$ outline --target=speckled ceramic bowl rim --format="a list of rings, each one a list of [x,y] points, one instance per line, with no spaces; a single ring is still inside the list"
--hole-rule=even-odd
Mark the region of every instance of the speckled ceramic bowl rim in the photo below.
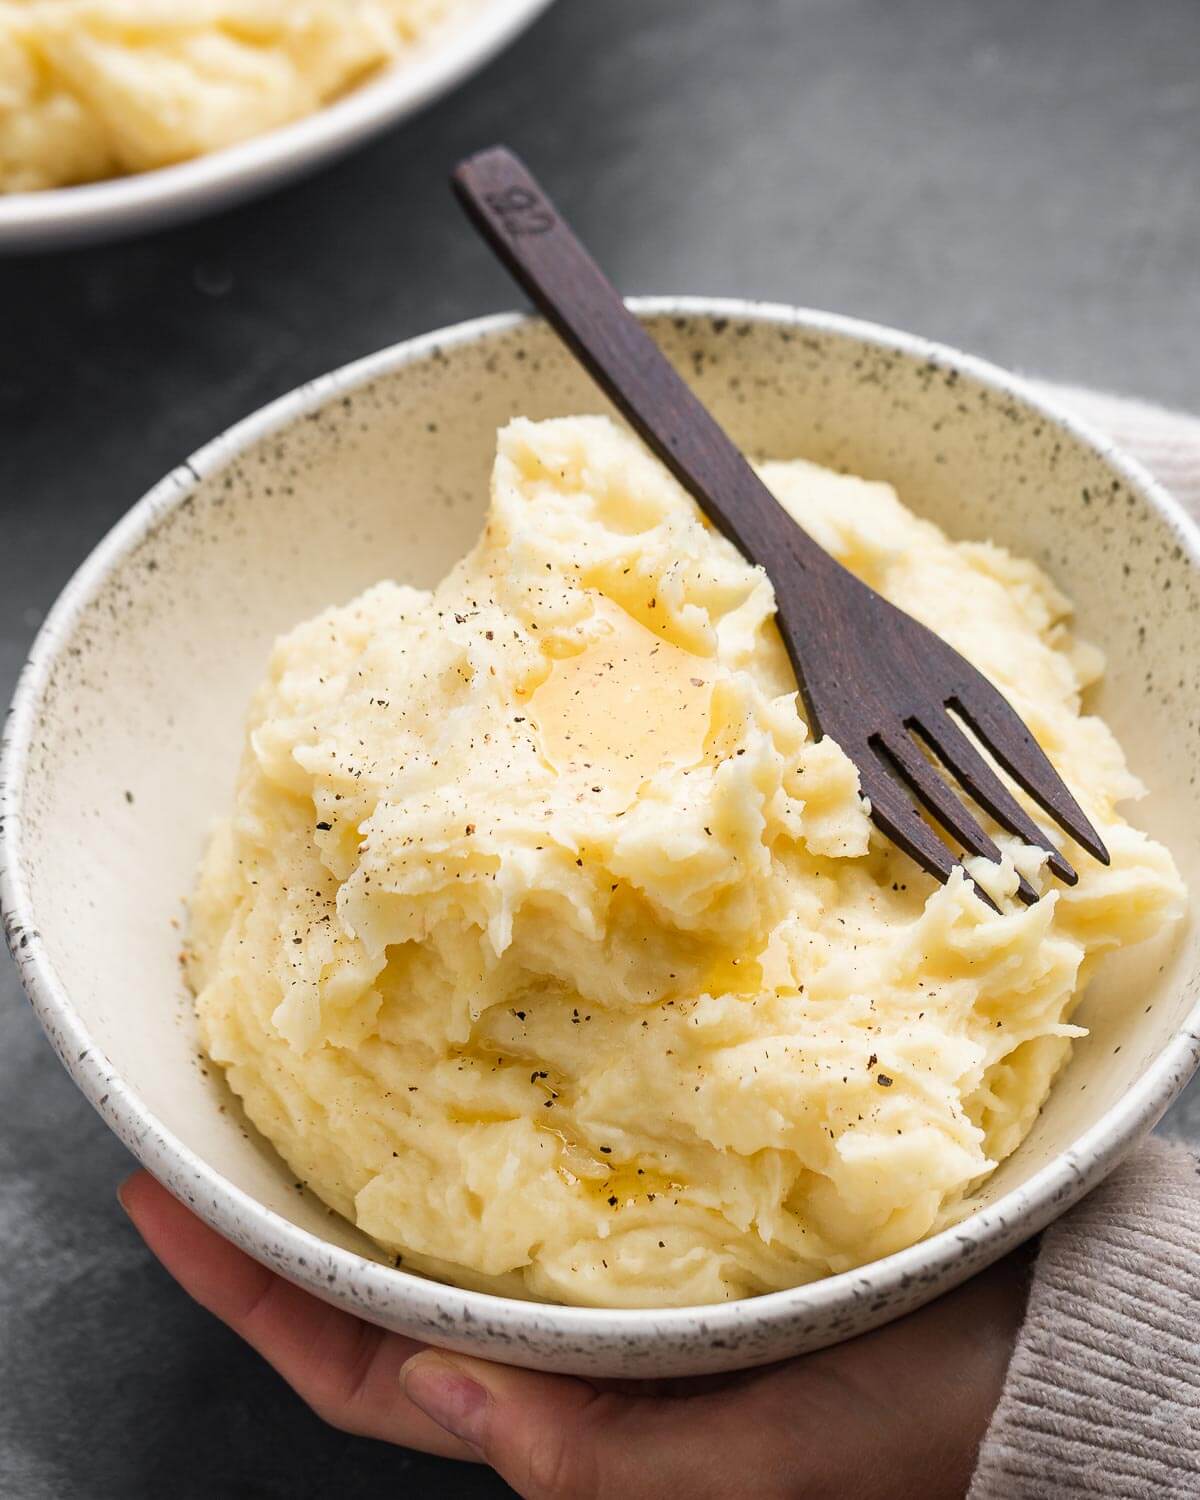
[[[78,1017],[37,932],[22,854],[24,783],[39,712],[59,648],[106,577],[199,482],[265,436],[373,379],[446,350],[514,329],[527,321],[522,314],[503,314],[456,325],[381,351],[299,387],[235,425],[165,477],[102,540],[71,579],[39,632],[15,693],[0,761],[0,901],[6,932],[34,1009],[76,1084],[130,1151],[216,1229],[311,1290],[352,1302],[368,1315],[402,1304],[405,1318],[464,1337],[473,1325],[514,1343],[517,1358],[523,1337],[625,1349],[650,1341],[694,1338],[698,1331],[715,1343],[753,1326],[757,1331],[821,1318],[867,1295],[880,1307],[903,1303],[907,1289],[933,1282],[945,1290],[1035,1233],[1098,1182],[1156,1122],[1200,1061],[1200,1000],[1170,1042],[1117,1104],[1073,1145],[1020,1186],[953,1227],[872,1264],[811,1284],[726,1304],[666,1309],[609,1310],[531,1303],[444,1285],[369,1260],[299,1228],[229,1182],[175,1138],[117,1075]],[[1162,487],[1099,433],[1049,404],[1017,377],[937,343],[839,315],[742,300],[656,296],[630,300],[638,314],[762,322],[840,336],[960,372],[1027,405],[1098,452],[1115,473],[1165,517],[1193,566],[1200,569],[1200,531]]]
[[[236,144],[172,166],[80,186],[0,196],[0,250],[17,251],[112,237],[188,217],[247,197],[326,162],[432,102],[487,63],[538,17],[554,0],[491,0],[478,14],[447,18],[406,57],[314,113]]]

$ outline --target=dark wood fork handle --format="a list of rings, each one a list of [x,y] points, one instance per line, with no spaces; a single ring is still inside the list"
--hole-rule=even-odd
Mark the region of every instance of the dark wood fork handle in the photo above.
[[[998,862],[1002,855],[994,840],[935,771],[922,746],[930,748],[1000,826],[1047,852],[1051,869],[1069,883],[1077,878],[1072,867],[1019,805],[947,711],[952,707],[1016,782],[1083,847],[1107,864],[1105,845],[1032,735],[994,685],[933,632],[891,604],[824,552],[785,511],[634,317],[521,162],[504,148],[491,148],[461,163],[452,180],[458,196],[487,241],[620,412],[742,554],[764,568],[775,586],[778,628],[791,659],[815,738],[831,735],[855,764],[876,825],[923,868],[945,883],[960,866],[948,847],[924,822],[910,795],[968,852]],[[1022,877],[1017,893],[1026,901],[1037,900],[1037,891]],[[977,884],[983,901],[996,905]]]
[[[831,560],[783,510],[737,448],[682,379],[569,228],[523,163],[506,148],[495,146],[460,163],[451,180],[461,203],[508,269],[623,416],[717,526],[747,556],[770,565],[784,550],[801,569],[827,567]]]

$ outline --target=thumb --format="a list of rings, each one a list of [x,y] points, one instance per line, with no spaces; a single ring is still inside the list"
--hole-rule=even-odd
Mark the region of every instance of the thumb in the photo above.
[[[746,1478],[744,1445],[746,1432],[727,1393],[681,1399],[598,1390],[586,1381],[498,1365],[461,1355],[426,1350],[407,1361],[400,1373],[405,1396],[448,1432],[467,1443],[526,1500],[634,1500],[649,1494],[660,1500],[736,1493],[740,1453],[740,1478]]]

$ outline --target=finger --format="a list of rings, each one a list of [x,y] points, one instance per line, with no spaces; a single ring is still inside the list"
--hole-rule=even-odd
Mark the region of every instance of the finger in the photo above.
[[[657,1500],[690,1500],[752,1492],[762,1497],[804,1492],[804,1462],[778,1434],[751,1420],[752,1384],[705,1395],[677,1398],[631,1395],[600,1389],[583,1380],[512,1368],[439,1351],[424,1351],[405,1364],[402,1383],[410,1400],[483,1457],[526,1500],[632,1500],[651,1495]]]
[[[439,1351],[423,1351],[405,1364],[401,1377],[409,1399],[490,1463],[525,1500],[633,1500],[754,1494],[762,1500],[799,1494],[947,1497],[965,1493],[980,1438],[995,1406],[1024,1308],[1028,1252],[1012,1257],[929,1307],[865,1336],[810,1356],[734,1377],[732,1384],[693,1395],[633,1394],[579,1380],[514,1369]]]
[[[402,1366],[421,1346],[414,1341],[381,1330],[319,1300],[266,1268],[215,1233],[147,1173],[141,1170],[120,1186],[119,1199],[149,1248],[187,1293],[256,1349],[309,1406],[327,1422],[346,1431],[451,1457],[476,1457],[405,1398],[399,1378]]]

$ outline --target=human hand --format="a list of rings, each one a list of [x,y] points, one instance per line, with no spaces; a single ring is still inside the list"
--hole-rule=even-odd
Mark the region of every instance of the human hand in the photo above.
[[[919,1312],[850,1342],[775,1366],[722,1377],[666,1382],[595,1382],[522,1370],[426,1348],[331,1307],[263,1267],[208,1228],[145,1172],[138,1172],[120,1189],[121,1202],[151,1250],[186,1291],[254,1347],[321,1418],[345,1431],[455,1458],[488,1463],[526,1500],[668,1500],[741,1495],[868,1500],[948,1500],[966,1493],[977,1449],[997,1401],[1024,1310],[1031,1253],[1022,1250]]]

